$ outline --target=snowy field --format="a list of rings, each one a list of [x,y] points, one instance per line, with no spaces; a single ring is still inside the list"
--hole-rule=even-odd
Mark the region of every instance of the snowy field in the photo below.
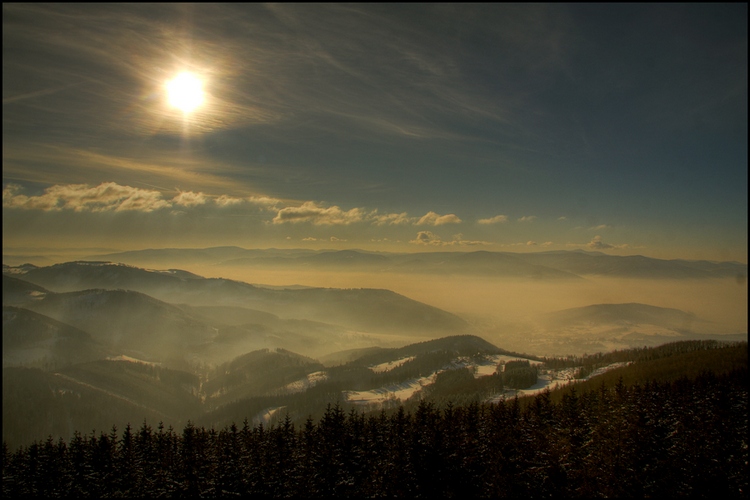
[[[319,383],[328,379],[328,374],[324,371],[319,371],[308,374],[305,378],[289,383],[282,389],[289,393],[295,393],[302,392],[314,386]]]
[[[161,366],[161,363],[142,360],[128,356],[124,355],[120,355],[118,356],[113,356],[105,358],[106,360],[115,361],[121,361],[147,365],[154,366]]]
[[[369,367],[369,369],[375,373],[381,373],[389,371],[397,367],[402,365],[407,362],[415,359],[415,356],[409,356],[411,357],[406,357],[393,361],[391,361]]]
[[[509,361],[523,359],[516,356],[494,355],[481,360],[473,360],[467,357],[462,357],[434,372],[427,376],[408,380],[401,383],[366,391],[344,391],[343,395],[345,400],[351,403],[366,405],[381,404],[390,401],[404,401],[425,387],[434,383],[438,374],[448,370],[470,368],[476,378],[491,375],[495,372],[499,364]],[[406,357],[398,360],[369,367],[373,372],[379,373],[387,371],[395,368],[414,358]],[[529,361],[533,364],[540,364],[535,361]]]
[[[402,383],[386,386],[376,389],[365,391],[343,391],[343,398],[350,403],[365,405],[381,405],[387,402],[396,401],[405,401],[424,388],[435,382],[438,374],[451,369],[472,368],[476,378],[492,375],[500,363],[523,359],[518,357],[503,355],[496,355],[479,362],[474,362],[467,358],[461,358],[427,376],[408,380]],[[569,384],[575,381],[574,376],[579,367],[556,371],[548,371],[540,374],[536,384],[527,389],[505,391],[504,394],[493,397],[490,401],[516,396],[533,395],[548,389],[552,390]],[[627,365],[627,363],[616,363],[596,370],[582,381],[594,377],[612,369]],[[369,367],[374,370],[386,371],[405,362],[410,358],[405,358],[395,362]],[[541,365],[541,362],[529,360],[532,365]]]

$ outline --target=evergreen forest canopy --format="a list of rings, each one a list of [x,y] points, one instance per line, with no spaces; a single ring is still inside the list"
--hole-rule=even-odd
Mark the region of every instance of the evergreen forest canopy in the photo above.
[[[531,397],[453,405],[449,400],[423,400],[371,413],[329,404],[320,418],[295,425],[288,415],[277,425],[230,424],[219,429],[188,423],[179,431],[160,423],[155,429],[145,420],[141,426],[88,434],[76,432],[70,441],[49,439],[13,450],[3,443],[3,495],[114,497],[119,496],[156,497],[190,496],[221,497],[237,495],[326,497],[373,496],[418,497],[525,497],[548,496],[579,497],[747,497],[748,483],[747,408],[748,401],[747,343],[728,345],[694,342],[590,357],[588,367],[607,362],[612,358],[637,360],[629,366],[583,383]],[[566,365],[581,360],[549,359],[546,363]]]
[[[3,281],[2,372],[3,494],[12,497],[487,497],[748,496],[747,387],[748,294],[747,233],[747,4],[741,4],[423,3],[394,4],[282,3],[55,3],[3,3]]]

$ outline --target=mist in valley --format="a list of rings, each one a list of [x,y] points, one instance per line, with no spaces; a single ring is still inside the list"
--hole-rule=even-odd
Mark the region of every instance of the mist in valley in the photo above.
[[[442,497],[602,497],[741,496],[748,491],[747,404],[748,267],[747,262],[747,5],[421,4],[63,4],[7,3],[3,5],[3,494],[14,497]]]
[[[327,405],[336,401],[349,410],[368,412],[394,409],[399,405],[416,405],[420,401],[493,402],[518,395],[530,396],[623,368],[639,356],[662,355],[690,354],[690,350],[738,349],[747,338],[747,281],[730,276],[747,270],[742,264],[681,263],[647,258],[625,271],[638,275],[644,266],[659,274],[711,273],[725,277],[667,279],[601,276],[592,270],[630,262],[591,252],[507,255],[500,253],[369,254],[362,252],[289,251],[232,249],[230,253],[256,254],[257,261],[234,263],[218,257],[228,249],[149,249],[135,254],[81,255],[78,260],[53,263],[20,257],[25,266],[6,259],[3,278],[3,436],[13,447],[48,435],[70,439],[76,429],[105,430],[145,420],[181,428],[189,420],[210,429],[248,420],[254,425],[279,425],[286,414],[296,426],[321,417]],[[559,263],[560,259],[589,263],[575,274]],[[715,366],[718,361],[705,358],[697,366]],[[531,259],[548,261],[548,266],[528,264]],[[743,362],[735,353],[726,366]],[[201,258],[180,258],[180,254],[197,255]]]
[[[246,250],[228,247],[212,249],[153,250],[116,254],[85,251],[63,255],[17,256],[5,261],[14,266],[26,261],[42,266],[74,259],[110,261],[151,269],[179,269],[207,278],[223,278],[278,290],[317,287],[337,289],[379,289],[390,290],[411,299],[459,316],[470,325],[470,331],[503,348],[538,355],[576,355],[705,336],[735,340],[746,338],[748,323],[748,302],[747,281],[741,272],[734,276],[703,278],[648,278],[639,270],[630,277],[589,274],[562,276],[523,277],[516,267],[504,267],[501,275],[493,275],[492,268],[471,263],[452,272],[435,266],[424,270],[410,263],[408,254],[386,254],[346,251],[358,258],[353,262],[335,260],[347,252],[296,250]],[[556,324],[554,313],[603,304],[638,304],[686,313],[683,318],[655,322],[629,316],[631,311],[614,318],[578,316],[574,323]],[[347,330],[334,325],[328,335],[340,338],[330,344],[310,343],[309,351],[300,354],[316,356],[325,355],[336,346],[347,346],[351,341],[359,347],[404,345],[415,337],[414,331],[402,336],[395,331],[382,332]],[[311,311],[297,314],[282,308],[270,310],[289,319],[307,319]],[[289,336],[299,335],[307,328],[317,328],[312,324],[284,328]],[[400,267],[383,265],[378,259],[397,255]],[[316,318],[337,326],[339,318],[327,315]],[[426,339],[441,336],[438,331],[420,333]],[[231,259],[249,253],[263,258]],[[321,266],[307,255],[326,258]],[[271,347],[274,341],[268,340],[258,346]],[[663,265],[680,261],[656,261]],[[444,255],[462,257],[458,252]],[[526,258],[531,254],[517,254]]]
[[[589,276],[581,280],[561,282],[472,276],[415,274],[409,273],[264,269],[242,266],[191,265],[187,263],[184,267],[199,275],[235,279],[249,283],[279,286],[301,285],[338,288],[380,288],[387,289],[455,314],[467,320],[483,338],[505,348],[540,355],[564,355],[596,352],[599,346],[603,352],[613,346],[624,347],[621,343],[597,343],[601,333],[596,331],[595,325],[574,332],[560,330],[542,322],[542,316],[552,312],[598,304],[618,304],[637,303],[679,310],[695,315],[696,323],[691,326],[695,333],[710,334],[746,334],[748,326],[748,289],[746,280],[733,278],[681,280],[659,279],[636,279]]]

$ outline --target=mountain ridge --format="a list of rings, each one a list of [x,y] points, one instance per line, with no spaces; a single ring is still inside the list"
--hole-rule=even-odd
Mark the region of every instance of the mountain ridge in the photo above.
[[[404,333],[425,334],[429,332],[454,333],[468,330],[470,325],[458,316],[386,289],[352,288],[345,289],[325,288],[274,289],[258,287],[244,282],[220,278],[186,277],[180,273],[163,273],[129,265],[100,262],[78,261],[24,270],[14,275],[30,282],[58,292],[100,288],[105,289],[128,289],[149,295],[160,300],[191,305],[216,305],[241,306],[272,313],[284,318],[303,318],[340,324],[349,328],[377,333]]]
[[[589,275],[648,278],[695,279],[737,277],[748,277],[747,264],[731,261],[722,262],[705,260],[661,259],[636,254],[621,256],[580,249],[536,252],[470,251],[451,251],[398,253],[394,252],[374,252],[357,249],[336,250],[282,249],[247,249],[232,247],[232,258],[224,259],[227,254],[213,249],[147,249],[91,256],[126,262],[145,262],[149,259],[158,262],[185,260],[226,267],[245,266],[305,267],[316,264],[331,268],[351,269],[359,267],[370,271],[391,272],[486,274],[501,276],[524,276],[537,279],[574,279]],[[472,267],[466,263],[472,260],[484,261],[481,266],[476,261]],[[197,261],[195,255],[202,255]]]

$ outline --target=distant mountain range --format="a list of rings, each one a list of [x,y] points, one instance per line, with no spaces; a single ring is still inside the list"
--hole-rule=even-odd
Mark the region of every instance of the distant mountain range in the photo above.
[[[28,265],[3,268],[3,305],[23,308],[87,333],[94,342],[128,355],[180,367],[196,362],[221,363],[242,352],[280,348],[317,357],[341,351],[393,346],[416,340],[477,331],[460,317],[385,289],[269,288],[221,278],[207,278],[179,269],[151,270],[123,264],[94,261],[78,261],[43,267]],[[593,352],[637,345],[654,345],[679,339],[713,338],[715,334],[743,333],[720,331],[718,326],[683,311],[642,304],[595,304],[586,307],[540,315],[532,320],[540,329],[498,331],[488,335],[515,349],[534,351],[546,342],[554,346],[554,352]],[[432,265],[449,256],[455,262],[510,262],[509,256],[485,252],[429,254]],[[329,261],[363,257],[359,252],[293,252],[284,258],[301,258],[298,254]],[[549,252],[547,258],[555,257],[569,262],[597,256],[578,252]],[[48,353],[49,348],[28,347],[17,359],[27,360],[30,352]],[[385,256],[375,256],[372,260],[381,261]]]
[[[434,252],[400,253],[374,252],[359,250],[319,250],[245,249],[238,247],[215,247],[202,249],[150,249],[91,256],[92,259],[130,263],[136,265],[173,265],[177,262],[208,264],[222,266],[241,266],[265,268],[361,270],[371,272],[392,272],[477,275],[551,280],[570,279],[594,275],[639,278],[699,279],[704,278],[747,278],[748,265],[735,262],[722,262],[656,259],[639,255],[618,256],[580,250],[519,253],[479,251],[469,252]]]
[[[319,355],[347,349],[402,344],[409,339],[431,338],[441,335],[467,332],[470,327],[463,319],[440,309],[421,303],[387,290],[369,289],[333,289],[311,288],[277,289],[263,288],[232,280],[208,279],[181,270],[157,271],[103,262],[73,262],[45,267],[26,266],[6,268],[3,277],[3,301],[5,306],[13,306],[45,318],[50,325],[58,323],[83,332],[102,346],[130,356],[181,367],[186,363],[222,363],[241,353],[266,348],[279,348]],[[17,330],[25,329],[30,323],[17,320],[10,326]],[[28,360],[28,353],[17,352],[19,360]]]
[[[340,325],[353,330],[381,334],[418,335],[434,335],[466,332],[469,327],[463,319],[440,309],[413,300],[388,290],[378,289],[342,289],[318,288],[273,289],[260,287],[237,281],[220,278],[205,278],[179,270],[153,271],[126,265],[103,262],[83,262],[79,261],[44,267],[29,266],[13,268],[5,267],[5,273],[56,292],[67,292],[91,289],[124,289],[140,292],[169,303],[202,306],[235,306],[267,312],[286,319],[305,319]]]

